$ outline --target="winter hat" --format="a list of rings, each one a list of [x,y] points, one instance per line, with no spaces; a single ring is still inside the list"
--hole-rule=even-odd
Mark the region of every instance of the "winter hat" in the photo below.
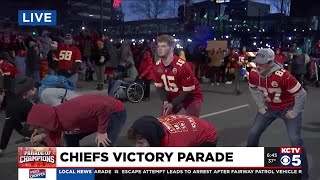
[[[135,133],[140,135],[147,140],[150,146],[153,147],[159,147],[161,143],[161,139],[164,137],[165,133],[164,128],[161,122],[158,121],[158,119],[152,116],[143,116],[135,121],[132,126],[131,128]]]
[[[24,76],[20,75],[22,76],[18,76],[16,77],[15,86],[15,94],[17,95],[21,95],[27,92],[33,88],[36,87],[36,83],[33,79],[26,76]]]

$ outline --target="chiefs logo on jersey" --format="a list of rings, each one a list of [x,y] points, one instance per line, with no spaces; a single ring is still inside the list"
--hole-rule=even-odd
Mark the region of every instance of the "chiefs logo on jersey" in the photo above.
[[[177,74],[177,68],[173,68],[172,71],[174,74]]]
[[[271,84],[272,87],[278,87],[278,83],[276,81],[272,81]]]

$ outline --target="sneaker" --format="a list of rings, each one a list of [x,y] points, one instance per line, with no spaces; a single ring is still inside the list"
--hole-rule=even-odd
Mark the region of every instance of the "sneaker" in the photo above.
[[[235,93],[235,95],[239,96],[241,94],[240,90],[236,90]]]
[[[20,144],[30,142],[30,137],[25,137],[15,142],[16,144]]]
[[[211,83],[212,87],[214,84],[215,83]]]
[[[225,84],[229,85],[232,84],[232,81],[227,81]]]
[[[216,85],[219,85],[219,83],[216,83]]]

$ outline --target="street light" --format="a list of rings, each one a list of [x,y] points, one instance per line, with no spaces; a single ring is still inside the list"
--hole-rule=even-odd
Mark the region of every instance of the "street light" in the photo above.
[[[287,39],[292,40],[292,37],[290,37]]]
[[[254,42],[253,45],[256,46],[256,42]]]
[[[81,29],[84,30],[85,30],[85,27],[83,25]]]

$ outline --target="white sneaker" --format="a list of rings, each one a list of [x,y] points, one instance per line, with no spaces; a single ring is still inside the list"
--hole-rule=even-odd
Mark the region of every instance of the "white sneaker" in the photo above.
[[[219,83],[216,83],[216,85],[219,85]]]
[[[232,84],[232,81],[227,81],[225,84],[229,85]]]

